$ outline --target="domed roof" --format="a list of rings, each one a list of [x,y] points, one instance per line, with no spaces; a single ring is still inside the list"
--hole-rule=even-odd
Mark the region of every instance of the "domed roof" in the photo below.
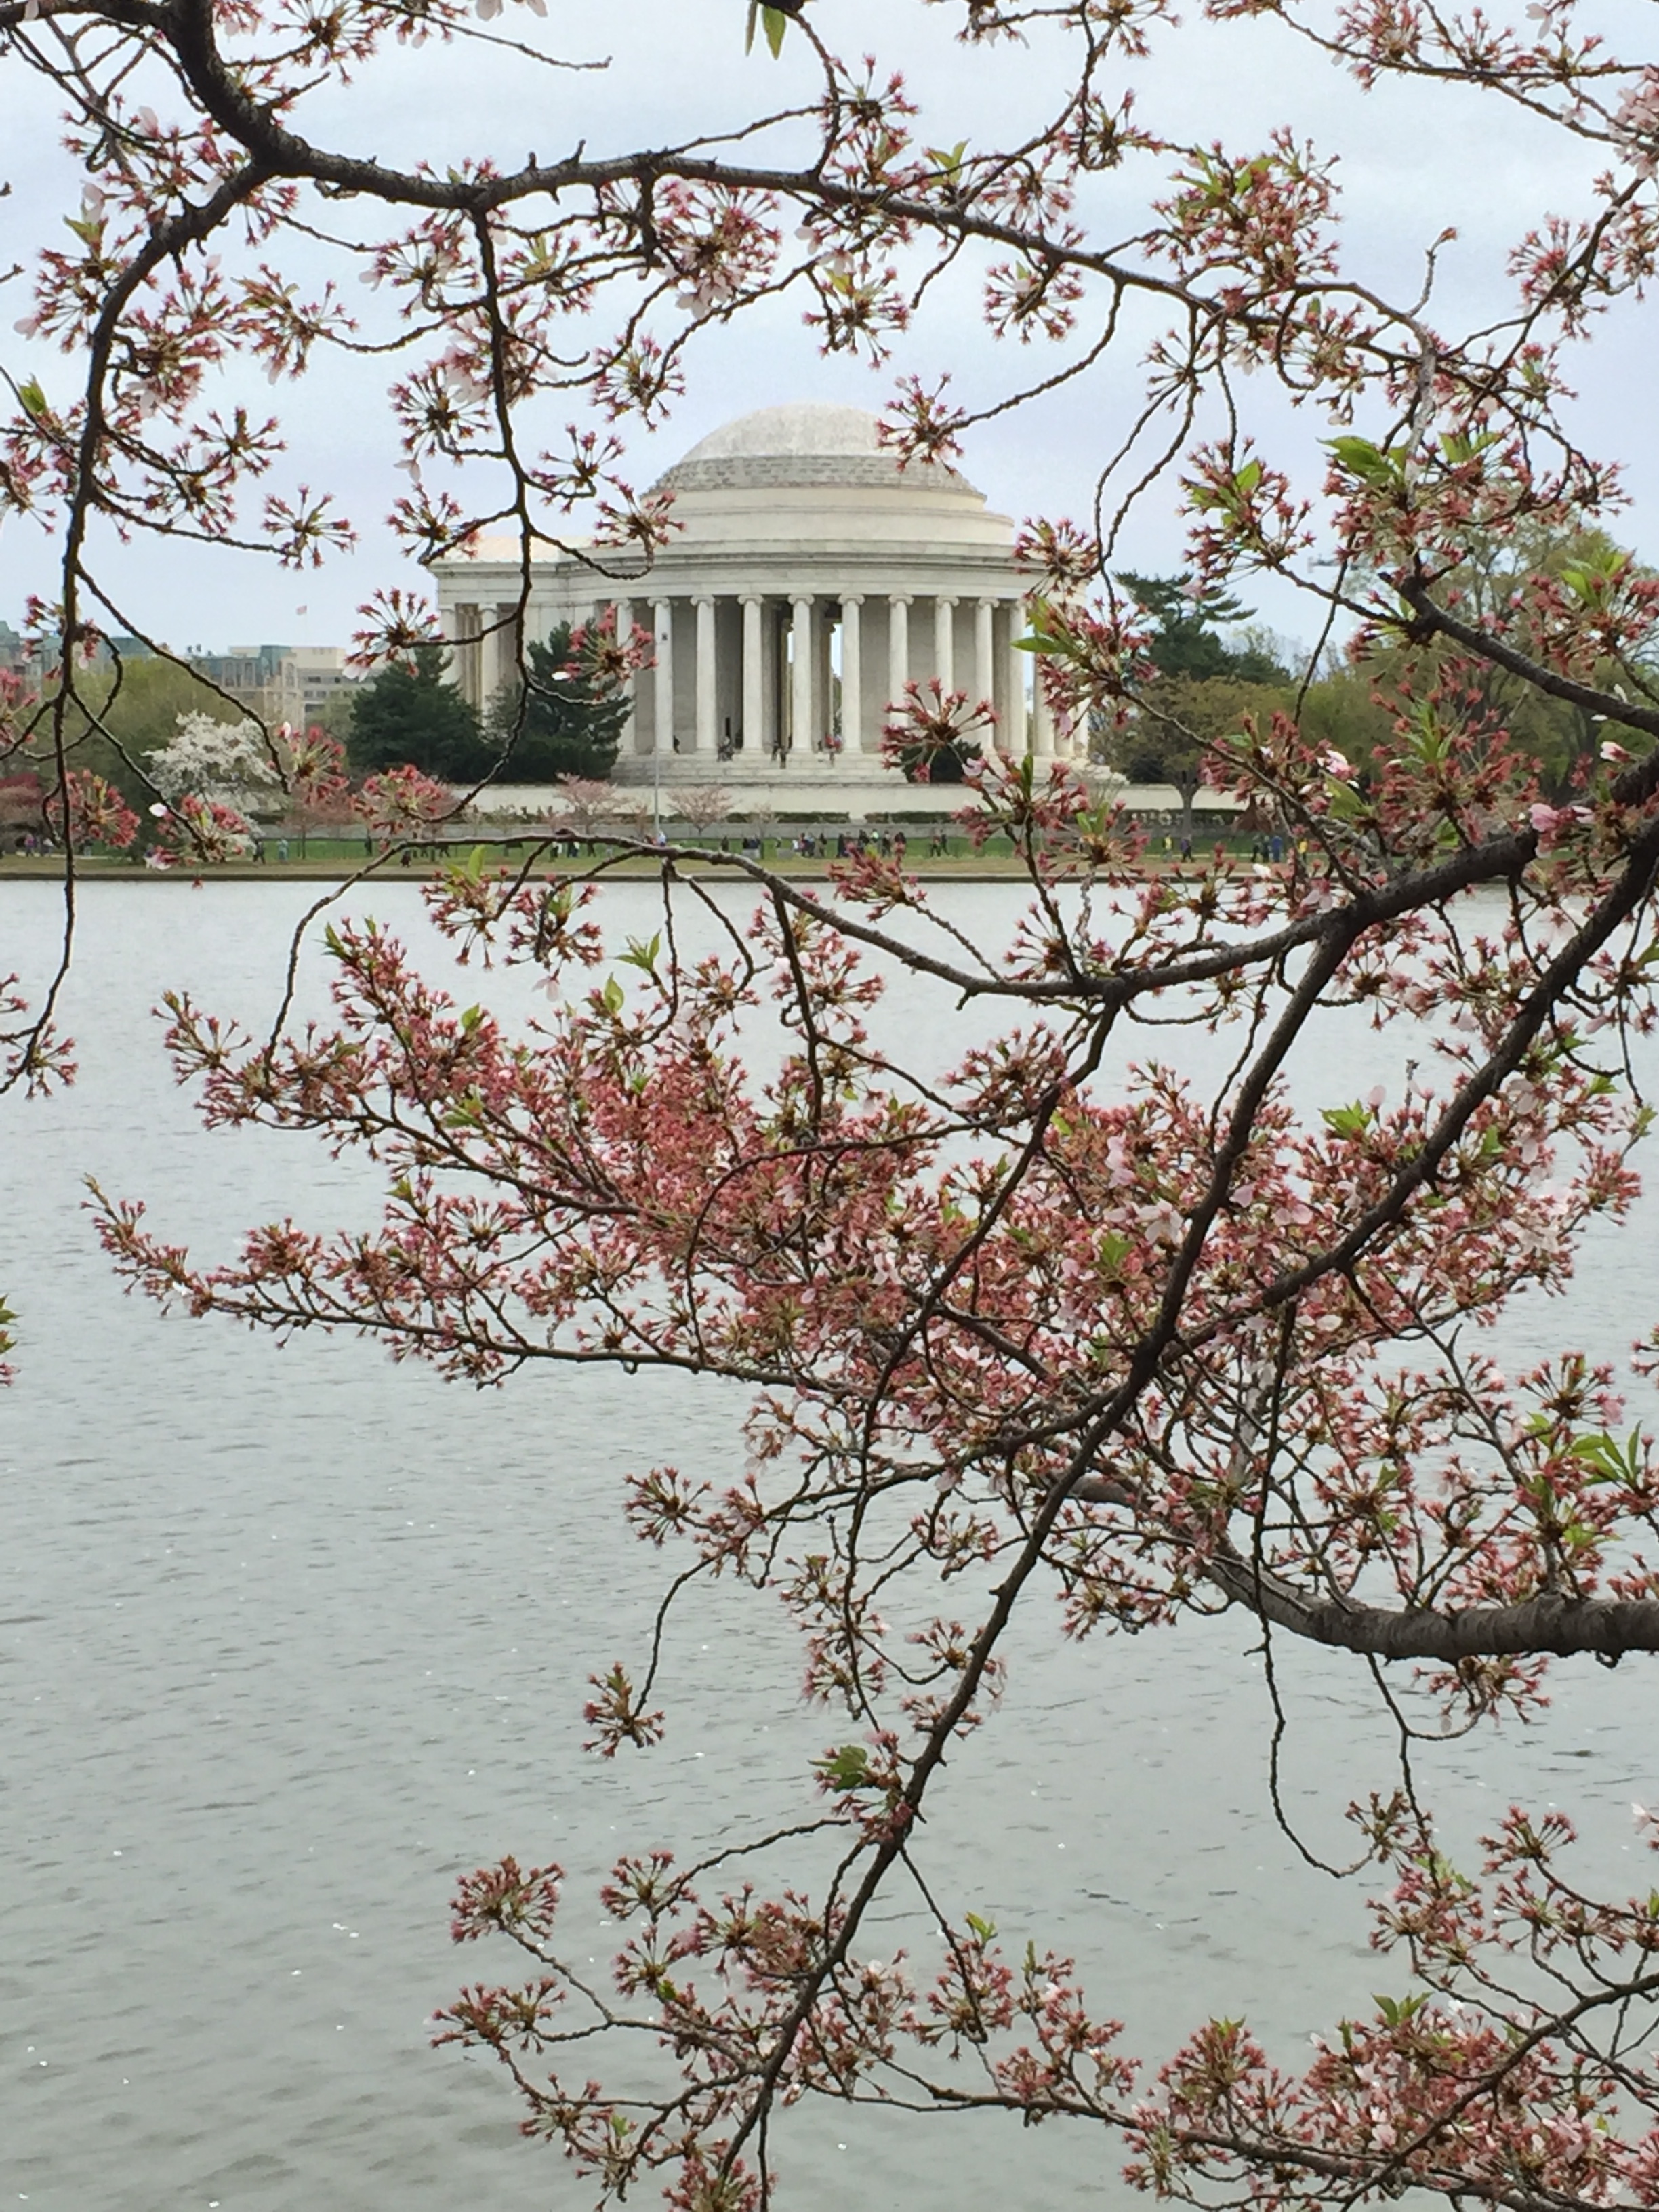
[[[706,436],[659,479],[659,489],[679,492],[770,487],[880,486],[884,489],[974,490],[957,471],[945,465],[914,463],[904,471],[880,441],[877,416],[847,404],[805,402],[767,407],[738,418]]]

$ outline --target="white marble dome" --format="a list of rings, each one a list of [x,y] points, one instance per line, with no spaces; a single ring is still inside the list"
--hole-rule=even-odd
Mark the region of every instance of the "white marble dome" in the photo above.
[[[1006,572],[1012,558],[1013,527],[1008,518],[989,512],[984,495],[951,466],[922,462],[902,467],[880,441],[878,416],[859,407],[828,403],[799,403],[766,407],[735,419],[706,436],[661,475],[654,489],[672,496],[675,536],[659,562],[665,567],[690,551],[752,562],[834,562],[851,588],[859,588],[849,572],[874,557],[905,571],[944,562],[994,563]]]
[[[923,495],[946,489],[982,503],[982,496],[950,466],[914,463],[903,470],[880,440],[878,417],[865,410],[847,404],[804,402],[769,406],[737,418],[703,438],[659,479],[659,489],[676,492],[737,490],[765,487],[809,489],[867,486]]]

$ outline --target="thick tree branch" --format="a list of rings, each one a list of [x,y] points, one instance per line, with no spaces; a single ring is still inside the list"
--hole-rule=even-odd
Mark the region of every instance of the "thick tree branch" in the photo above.
[[[1384,1607],[1350,1601],[1310,1598],[1284,1577],[1227,1545],[1203,1563],[1207,1577],[1232,1602],[1304,1640],[1384,1659],[1428,1659],[1454,1665],[1466,1659],[1541,1653],[1617,1657],[1629,1651],[1659,1651],[1659,1600],[1577,1599],[1559,1592],[1544,1592],[1515,1605],[1463,1608]],[[1131,1489],[1110,1478],[1091,1478],[1075,1485],[1072,1495],[1077,1502],[1138,1510],[1139,1501]]]
[[[1659,738],[1659,709],[1641,707],[1615,694],[1565,678],[1514,647],[1503,639],[1465,622],[1439,606],[1421,584],[1407,580],[1398,586],[1401,596],[1417,614],[1422,624],[1521,678],[1547,695],[1577,707],[1587,714]],[[1634,803],[1652,794],[1656,772],[1651,757],[1616,781],[1613,796],[1625,803]]]
[[[1452,1664],[1471,1658],[1547,1653],[1562,1656],[1584,1653],[1615,1658],[1628,1651],[1659,1651],[1659,1600],[1577,1599],[1559,1592],[1544,1592],[1517,1604],[1463,1609],[1393,1608],[1304,1596],[1284,1578],[1229,1550],[1218,1553],[1206,1565],[1211,1580],[1232,1601],[1279,1627],[1309,1641],[1386,1659],[1425,1659]]]

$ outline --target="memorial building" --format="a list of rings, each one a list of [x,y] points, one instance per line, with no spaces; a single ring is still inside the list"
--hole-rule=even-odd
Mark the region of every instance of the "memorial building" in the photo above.
[[[1080,748],[1049,714],[1034,683],[1034,658],[1014,645],[1029,627],[1012,522],[951,467],[914,463],[902,471],[878,441],[876,416],[846,404],[805,404],[770,407],[741,417],[703,439],[660,479],[678,526],[650,567],[631,580],[603,575],[574,555],[536,561],[526,617],[532,640],[615,605],[620,625],[646,627],[654,639],[654,664],[635,679],[633,714],[613,775],[617,784],[658,786],[671,812],[673,789],[700,781],[725,788],[736,812],[834,817],[946,811],[962,805],[960,789],[909,785],[881,759],[882,727],[908,679],[991,701],[997,720],[989,742],[1010,755],[1070,757]],[[514,667],[520,574],[517,544],[483,539],[471,554],[436,563],[441,616],[459,688],[483,708]],[[625,566],[626,556],[605,555],[607,568]]]

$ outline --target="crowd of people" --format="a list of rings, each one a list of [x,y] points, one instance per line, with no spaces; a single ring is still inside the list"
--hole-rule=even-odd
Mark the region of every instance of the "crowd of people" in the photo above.
[[[834,857],[844,860],[874,852],[902,865],[908,853],[908,841],[903,831],[858,830],[838,832],[834,842]],[[793,855],[810,860],[830,857],[830,842],[828,831],[803,833],[789,839],[787,848]],[[930,848],[930,856],[936,846],[941,853],[948,849],[942,834],[936,836]]]

